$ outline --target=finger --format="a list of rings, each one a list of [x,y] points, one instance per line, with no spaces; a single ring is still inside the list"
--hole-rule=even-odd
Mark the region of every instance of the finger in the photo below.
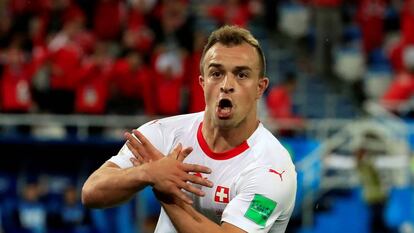
[[[128,140],[127,143],[128,148],[132,151],[135,151],[134,155],[140,155],[147,163],[150,158],[151,158],[141,143],[141,142],[132,135],[128,133],[125,134],[125,135]]]
[[[133,134],[137,139],[145,150],[151,150],[149,151],[156,150],[156,149],[148,139],[139,131],[134,129],[132,132]]]
[[[198,184],[203,186],[210,187],[210,188],[213,187],[213,183],[209,180],[201,177],[195,176],[197,175],[187,174],[186,176],[186,180],[189,181],[194,184]]]
[[[183,144],[179,143],[178,144],[169,155],[169,157],[175,160],[177,160],[178,156],[182,149],[182,145]]]
[[[131,143],[129,140],[126,142],[126,144],[128,148],[132,153],[135,157],[141,157],[141,156],[136,149]]]
[[[201,189],[197,188],[189,183],[185,182],[180,182],[179,186],[180,188],[185,190],[198,196],[204,196],[205,194]]]
[[[142,145],[147,146],[151,146],[153,147],[150,141],[139,131],[135,129],[133,130],[132,131],[132,132],[142,144]]]
[[[178,156],[178,161],[182,162],[193,150],[193,148],[189,147],[186,148],[182,150],[181,151]]]
[[[186,203],[191,205],[193,204],[193,200],[192,200],[184,193],[179,189],[177,189],[173,191],[173,194]]]
[[[142,164],[138,159],[134,158],[130,158],[130,160],[134,167],[140,166]]]
[[[129,141],[127,141],[126,144],[129,149],[132,153],[136,159],[137,159],[141,162],[145,162],[145,160],[141,155],[136,149],[136,148],[133,147]]]
[[[130,144],[135,150],[135,151],[139,152],[140,150],[141,147],[142,149],[142,144],[131,134],[127,132],[124,135],[124,136]]]
[[[183,170],[187,172],[199,172],[209,174],[211,173],[211,169],[207,167],[195,164],[189,164],[184,163],[182,166]]]

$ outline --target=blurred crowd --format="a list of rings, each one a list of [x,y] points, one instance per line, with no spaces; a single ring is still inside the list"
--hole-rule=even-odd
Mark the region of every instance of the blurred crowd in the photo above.
[[[80,193],[74,182],[67,182],[67,177],[57,176],[42,177],[37,180],[36,175],[28,175],[25,179],[17,183],[16,190],[9,190],[9,192],[17,192],[16,196],[9,193],[1,192],[0,213],[0,232],[9,233],[109,233],[116,232],[131,233],[136,232],[138,220],[136,213],[136,199],[130,201],[126,204],[119,207],[105,210],[93,210],[84,208],[80,199]],[[147,205],[152,205],[141,218],[148,217],[143,220],[140,232],[153,232],[153,229],[147,230],[147,221],[151,220],[152,215],[158,216],[159,205],[150,201],[144,205],[139,207],[145,209]]]
[[[167,115],[204,110],[204,105],[202,91],[198,84],[199,61],[208,30],[204,28],[197,28],[201,17],[211,21],[211,25],[220,25],[226,23],[235,23],[244,26],[260,11],[261,1],[226,1],[225,6],[218,1],[202,1],[194,5],[187,0],[164,1],[148,0],[96,0],[92,1],[74,0],[1,0],[0,5],[0,18],[1,112],[25,113],[31,112],[103,114],[107,113],[122,114],[152,114]],[[228,8],[233,15],[228,19]]]
[[[31,175],[26,180],[19,185],[17,196],[11,194],[15,190],[9,190],[10,194],[2,190],[1,195],[2,199],[0,211],[0,232],[31,232],[35,233],[50,232],[91,232],[86,230],[91,227],[91,216],[88,210],[83,208],[78,195],[78,192],[75,186],[66,182],[60,182],[58,186],[52,187],[48,187],[46,183],[32,177]],[[58,192],[50,191],[57,188],[62,190]]]
[[[249,28],[254,32],[263,31],[262,38],[280,42],[282,38],[289,38],[287,44],[305,39],[305,50],[299,51],[293,46],[291,53],[305,54],[305,62],[301,61],[294,73],[316,74],[327,79],[333,86],[344,83],[353,86],[361,83],[363,78],[372,74],[380,79],[364,81],[362,93],[350,93],[357,95],[377,98],[387,107],[394,110],[411,98],[414,88],[413,74],[414,68],[414,0],[349,0],[224,0],[202,1],[180,0],[167,1],[153,0],[0,0],[0,111],[10,113],[44,113],[67,114],[73,113],[92,114],[132,114],[169,115],[203,110],[204,105],[203,94],[198,82],[200,56],[208,34],[212,29],[225,24],[234,24]],[[281,72],[279,82],[271,82],[279,91],[266,101],[270,115],[277,118],[297,118],[292,111],[292,85],[284,89],[278,87],[293,75]],[[382,79],[384,72],[393,78]]]

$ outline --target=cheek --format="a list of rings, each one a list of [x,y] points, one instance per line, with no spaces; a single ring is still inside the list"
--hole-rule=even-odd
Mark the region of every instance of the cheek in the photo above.
[[[242,101],[242,107],[247,107],[247,106],[252,104],[256,101],[257,97],[257,93],[256,89],[250,88],[241,89],[243,90],[239,92],[238,100],[239,99],[241,103]]]
[[[215,89],[213,87],[206,85],[204,88],[204,96],[206,100],[206,102],[209,102],[213,100],[214,98]]]

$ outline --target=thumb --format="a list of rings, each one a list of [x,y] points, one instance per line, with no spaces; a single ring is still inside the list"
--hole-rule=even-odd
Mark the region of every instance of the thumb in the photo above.
[[[182,149],[182,145],[183,144],[179,143],[178,144],[169,155],[168,157],[173,158],[171,159],[177,160],[180,152]]]
[[[180,152],[177,159],[178,161],[183,162],[186,157],[193,151],[193,148],[192,147],[188,147],[184,149],[180,151]]]

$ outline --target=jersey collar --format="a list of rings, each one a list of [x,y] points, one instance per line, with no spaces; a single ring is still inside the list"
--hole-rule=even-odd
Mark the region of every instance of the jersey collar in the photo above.
[[[212,151],[209,147],[202,133],[202,126],[203,122],[201,122],[198,128],[197,135],[197,139],[198,143],[205,154],[209,157],[216,160],[226,160],[234,157],[242,153],[248,149],[249,149],[249,146],[246,140],[238,146],[234,148],[224,152],[219,153],[215,152]]]

